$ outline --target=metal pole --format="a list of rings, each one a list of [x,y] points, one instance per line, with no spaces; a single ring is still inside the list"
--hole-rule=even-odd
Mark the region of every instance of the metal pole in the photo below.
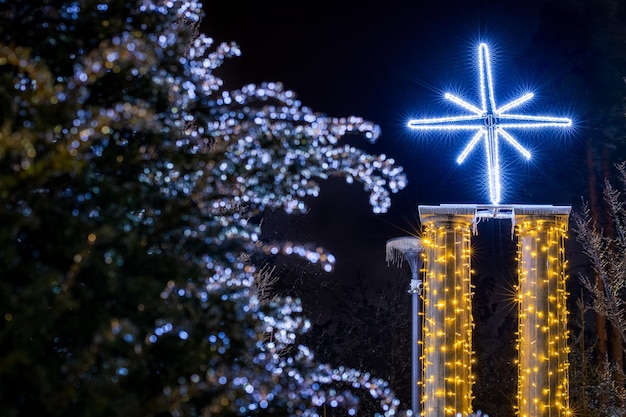
[[[402,260],[406,260],[410,267],[411,271],[411,280],[410,287],[408,291],[412,296],[412,389],[411,408],[414,416],[419,416],[421,412],[420,408],[421,390],[421,364],[420,359],[421,355],[419,342],[421,333],[421,321],[419,313],[420,309],[420,295],[423,288],[423,284],[419,277],[422,260],[420,255],[423,251],[421,239],[414,236],[406,236],[388,240],[386,246],[386,257],[388,263],[394,262],[398,267],[402,265]]]
[[[421,355],[419,342],[421,330],[421,321],[419,313],[419,299],[422,288],[422,281],[418,279],[418,271],[412,271],[412,278],[409,292],[412,294],[412,379],[412,410],[415,416],[420,416],[420,399],[421,395],[420,376],[421,363],[420,359]]]

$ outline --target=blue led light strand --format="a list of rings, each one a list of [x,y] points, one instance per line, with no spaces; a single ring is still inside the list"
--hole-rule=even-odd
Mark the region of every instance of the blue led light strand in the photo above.
[[[532,129],[550,127],[568,127],[572,125],[572,121],[568,118],[514,114],[505,113],[529,101],[535,96],[531,93],[527,93],[516,99],[498,108],[495,99],[488,45],[481,43],[478,50],[480,98],[481,108],[476,107],[457,96],[450,93],[445,93],[444,97],[448,100],[468,111],[474,115],[416,119],[410,120],[407,125],[414,130],[478,130],[456,160],[458,164],[462,163],[480,141],[484,139],[486,153],[490,200],[493,205],[499,205],[501,198],[501,180],[499,156],[499,138],[501,137],[527,159],[531,157],[531,153],[504,129]]]

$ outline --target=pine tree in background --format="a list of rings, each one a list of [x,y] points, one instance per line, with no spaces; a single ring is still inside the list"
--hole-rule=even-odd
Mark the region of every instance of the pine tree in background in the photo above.
[[[283,208],[289,212],[306,210],[303,198],[319,194],[315,179],[335,175],[363,183],[375,213],[389,208],[390,193],[405,187],[404,172],[383,155],[373,156],[337,143],[345,134],[358,133],[373,141],[379,134],[377,126],[358,118],[336,119],[313,113],[279,84],[249,85],[237,91],[225,91],[213,71],[227,58],[240,54],[235,44],[212,45],[211,39],[196,32],[203,13],[198,2],[177,0],[79,1],[0,0],[0,295],[0,416],[69,416],[316,415],[324,407],[342,407],[352,416],[361,391],[380,399],[381,411],[393,415],[398,404],[386,384],[358,371],[320,364],[297,339],[310,327],[297,300],[288,298],[259,301],[254,284],[255,267],[248,261],[250,254],[294,254],[330,271],[334,258],[321,249],[293,242],[260,242],[259,215],[267,208]]]

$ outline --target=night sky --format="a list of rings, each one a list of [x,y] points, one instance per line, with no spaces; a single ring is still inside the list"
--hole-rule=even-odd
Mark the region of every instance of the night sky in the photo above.
[[[406,169],[409,187],[392,197],[392,210],[386,215],[372,215],[365,192],[357,184],[347,185],[342,179],[323,182],[320,197],[310,201],[310,210],[305,216],[295,217],[267,212],[266,237],[313,242],[330,250],[338,257],[335,273],[315,276],[322,287],[325,280],[350,280],[360,274],[372,286],[388,285],[403,276],[385,263],[385,243],[387,239],[415,232],[419,226],[417,207],[422,204],[435,205],[447,203],[488,203],[488,195],[483,183],[483,150],[477,148],[463,166],[456,166],[455,158],[473,134],[462,132],[448,136],[435,133],[417,135],[406,128],[407,119],[458,114],[458,109],[444,103],[443,92],[459,93],[470,102],[478,103],[476,64],[478,42],[490,44],[497,101],[503,104],[530,90],[537,96],[523,110],[529,114],[548,114],[576,119],[577,98],[570,92],[558,91],[554,82],[568,72],[568,68],[545,69],[533,53],[542,42],[536,36],[544,1],[418,1],[406,2],[305,0],[301,1],[223,2],[206,7],[205,32],[218,41],[236,41],[241,47],[244,56],[227,61],[222,73],[228,87],[235,88],[250,82],[280,81],[314,111],[334,116],[358,115],[379,124],[383,134],[375,145],[370,145],[363,139],[351,137],[350,142],[372,153],[384,153]],[[503,203],[572,205],[573,196],[560,190],[551,176],[548,181],[542,170],[546,164],[553,167],[561,162],[560,154],[575,151],[581,142],[572,132],[566,135],[559,133],[555,142],[550,134],[517,134],[517,139],[531,150],[533,157],[530,163],[501,147],[509,164],[503,167],[509,181],[505,186]],[[478,274],[508,275],[512,259],[502,253],[510,248],[510,222],[502,222],[485,228],[474,264]]]

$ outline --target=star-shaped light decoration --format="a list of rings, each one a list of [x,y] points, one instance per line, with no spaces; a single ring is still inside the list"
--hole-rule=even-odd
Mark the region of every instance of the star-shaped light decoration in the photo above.
[[[490,199],[493,205],[499,205],[501,197],[501,177],[499,159],[499,139],[503,138],[528,160],[531,156],[530,152],[525,148],[511,135],[504,129],[531,129],[547,127],[571,127],[572,121],[567,118],[513,114],[507,113],[511,110],[528,101],[533,97],[533,93],[528,93],[498,108],[495,99],[488,47],[485,43],[481,43],[478,48],[479,54],[479,73],[481,108],[477,107],[450,93],[445,93],[445,98],[469,111],[472,115],[422,119],[416,119],[408,121],[408,127],[417,130],[478,130],[473,137],[457,158],[457,163],[461,164],[482,138],[485,142]]]

